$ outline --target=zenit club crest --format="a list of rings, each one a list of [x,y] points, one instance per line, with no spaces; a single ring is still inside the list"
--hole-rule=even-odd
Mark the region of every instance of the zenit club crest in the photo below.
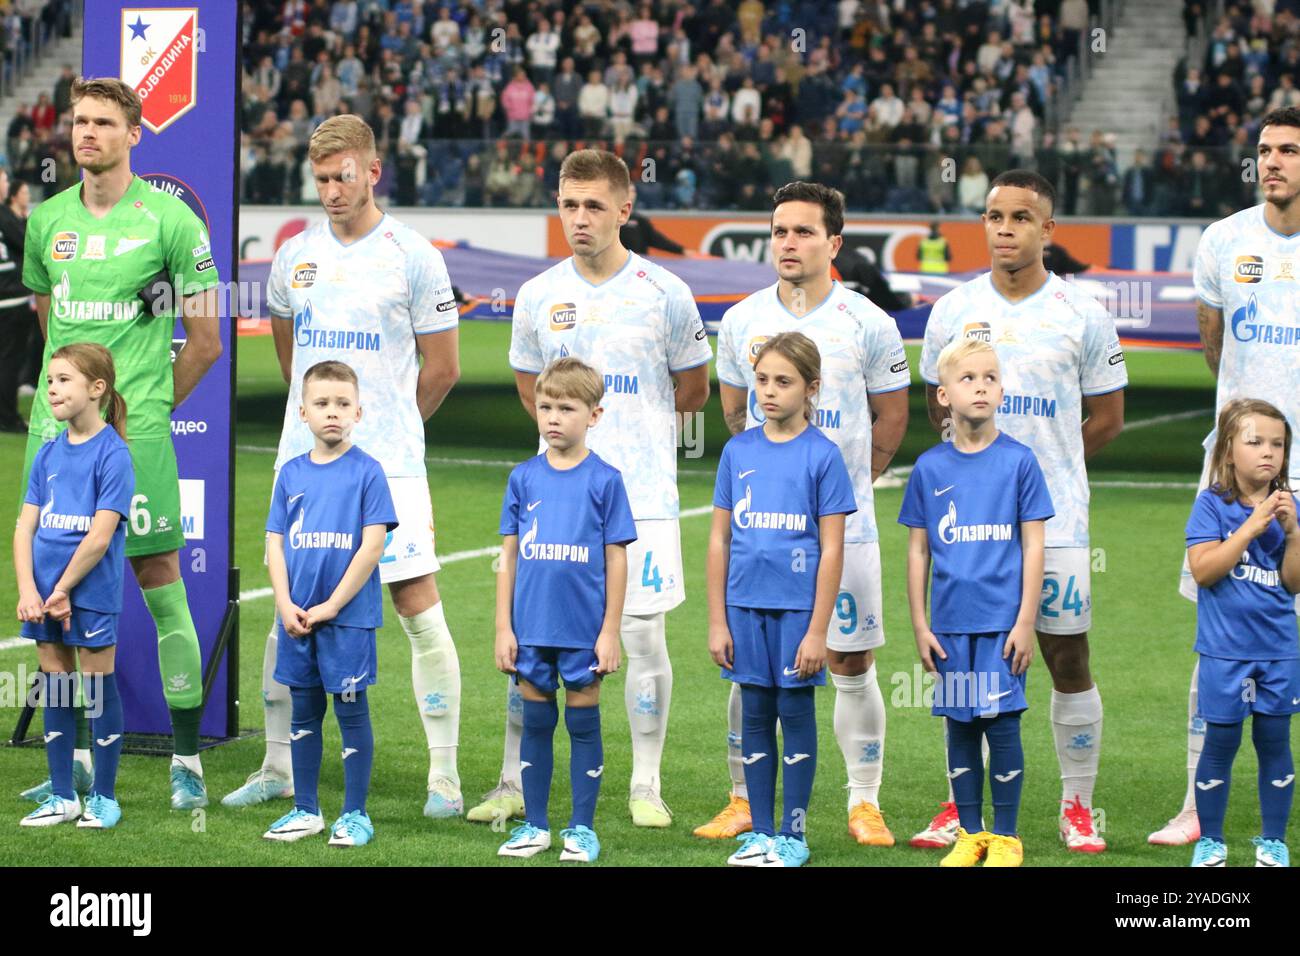
[[[121,79],[136,91],[142,102],[142,124],[157,135],[195,106],[197,86],[197,56],[199,45],[198,8],[161,9],[157,8],[123,8],[121,12]]]

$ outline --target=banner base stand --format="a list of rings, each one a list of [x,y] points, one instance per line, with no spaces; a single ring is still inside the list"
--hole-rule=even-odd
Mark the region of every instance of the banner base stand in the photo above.
[[[145,756],[171,756],[173,737],[167,734],[125,733],[122,753],[127,754]],[[204,736],[200,738],[200,752],[206,751],[221,745],[261,737],[264,732],[258,728],[245,728],[237,736],[225,737],[212,737]],[[17,747],[43,746],[43,738],[38,735],[23,739],[10,739],[6,746]]]

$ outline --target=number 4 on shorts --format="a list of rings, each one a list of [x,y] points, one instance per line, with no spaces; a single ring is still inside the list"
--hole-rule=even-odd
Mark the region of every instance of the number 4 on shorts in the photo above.
[[[647,587],[653,587],[656,593],[662,592],[662,578],[657,565],[652,565],[652,552],[647,551],[645,559],[642,576],[642,586]]]

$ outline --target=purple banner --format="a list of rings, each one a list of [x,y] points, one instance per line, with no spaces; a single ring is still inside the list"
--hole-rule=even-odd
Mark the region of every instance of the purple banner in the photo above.
[[[233,524],[233,396],[235,341],[230,315],[231,290],[235,288],[237,95],[239,77],[238,4],[227,0],[153,0],[147,5],[132,5],[116,0],[86,0],[83,75],[118,77],[134,87],[143,99],[142,138],[131,154],[132,171],[184,201],[205,222],[222,287],[220,317],[224,354],[173,416],[172,429],[179,467],[184,545],[180,552],[180,564],[201,646],[205,673],[210,666],[230,600],[236,599],[230,573]],[[155,628],[128,566],[116,667],[124,703],[127,732],[170,734],[170,721],[162,690]],[[205,736],[224,737],[236,734],[235,694],[223,659],[208,697],[200,732]],[[184,344],[184,328],[177,320],[172,355]]]

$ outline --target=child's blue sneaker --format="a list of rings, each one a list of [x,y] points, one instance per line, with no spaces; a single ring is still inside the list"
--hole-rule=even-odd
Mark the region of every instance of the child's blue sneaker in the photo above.
[[[368,815],[360,811],[353,810],[343,815],[332,825],[329,845],[333,846],[356,847],[363,846],[369,843],[374,835],[373,825]]]
[[[512,829],[510,839],[499,848],[498,856],[518,857],[525,858],[534,856],[550,848],[551,844],[550,830],[543,830],[526,822]]]
[[[97,793],[92,793],[87,799],[81,816],[77,823],[78,828],[91,828],[106,829],[111,828],[119,822],[122,814],[120,805],[117,800]]]
[[[1251,840],[1256,849],[1256,867],[1289,867],[1289,852],[1287,846],[1281,840],[1273,839],[1266,839],[1261,836],[1257,836]]]
[[[1209,837],[1203,837],[1196,843],[1191,867],[1226,867],[1226,845],[1222,842]]]
[[[765,866],[768,855],[772,848],[773,842],[773,837],[750,831],[741,835],[737,839],[741,844],[740,848],[731,855],[727,861],[728,865],[747,867]]]
[[[774,867],[800,867],[809,860],[810,853],[806,843],[802,840],[789,836],[779,835],[775,839],[763,866]]]
[[[600,845],[596,833],[588,827],[580,826],[561,830],[563,849],[560,857],[560,861],[593,862],[599,857]]]

